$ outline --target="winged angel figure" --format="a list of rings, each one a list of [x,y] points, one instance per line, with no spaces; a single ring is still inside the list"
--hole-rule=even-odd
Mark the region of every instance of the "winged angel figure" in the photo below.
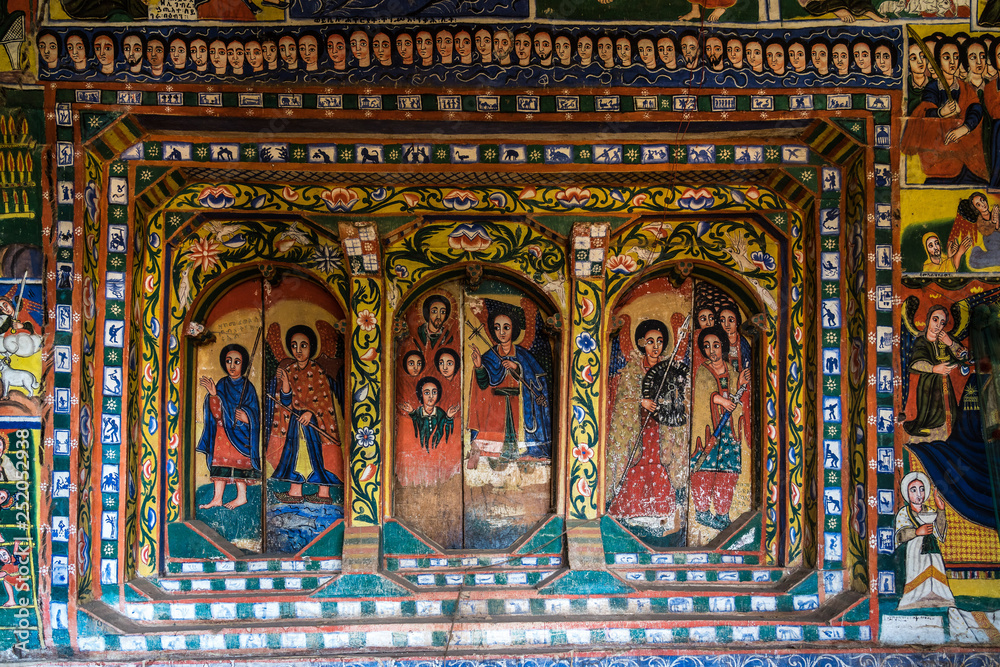
[[[341,337],[332,323],[317,320],[314,328],[302,323],[288,327],[282,337],[280,324],[276,322],[268,327],[264,377],[269,377],[265,401],[265,431],[268,435],[267,460],[273,470],[270,478],[291,483],[288,493],[278,495],[283,502],[294,502],[303,500],[303,483],[319,485],[319,492],[309,500],[329,504],[331,487],[343,485],[344,464],[337,408],[343,397],[343,356],[340,352]],[[299,460],[303,445],[308,460]]]

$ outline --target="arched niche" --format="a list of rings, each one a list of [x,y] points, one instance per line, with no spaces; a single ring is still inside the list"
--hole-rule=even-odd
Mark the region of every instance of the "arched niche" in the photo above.
[[[345,310],[342,301],[320,280],[300,268],[274,263],[254,263],[227,270],[206,285],[190,309],[184,328],[188,335],[181,363],[183,420],[179,430],[183,435],[182,483],[186,487],[184,517],[204,523],[225,540],[248,552],[298,554],[317,538],[343,520],[346,440],[344,420]]]
[[[559,418],[560,339],[551,317],[557,310],[542,292],[514,275],[471,265],[467,274],[453,270],[428,277],[402,300],[397,311],[394,342],[393,463],[389,476],[394,519],[445,549],[478,549],[505,550],[551,514],[554,506]]]
[[[762,362],[757,327],[749,322],[762,308],[737,277],[712,265],[698,263],[682,273],[668,263],[633,278],[610,305],[606,417],[605,512],[653,548],[711,548],[749,522],[761,507],[761,400]],[[758,530],[754,544],[741,545],[741,550],[761,550],[761,534]]]

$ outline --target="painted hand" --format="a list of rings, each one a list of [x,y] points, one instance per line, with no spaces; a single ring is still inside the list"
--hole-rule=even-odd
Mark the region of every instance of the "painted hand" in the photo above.
[[[946,118],[957,116],[960,111],[957,101],[951,100],[937,109],[938,111],[939,117]]]
[[[290,385],[287,373],[285,369],[279,368],[276,374],[276,378],[277,382],[281,385],[281,389],[282,393],[290,393]]]
[[[969,128],[964,125],[962,125],[948,133],[945,138],[945,144],[955,143],[967,134],[969,133]]]
[[[209,377],[203,376],[199,382],[200,386],[208,392],[212,396],[216,396],[217,392],[215,384]]]

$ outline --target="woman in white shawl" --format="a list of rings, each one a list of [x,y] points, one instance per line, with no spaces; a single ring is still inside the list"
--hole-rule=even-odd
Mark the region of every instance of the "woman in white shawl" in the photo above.
[[[897,609],[907,609],[955,606],[955,600],[948,583],[939,543],[945,539],[947,527],[943,501],[933,491],[927,476],[920,472],[911,472],[903,478],[900,489],[905,504],[895,517],[895,532],[897,547],[905,549],[905,585]],[[936,509],[927,502],[929,494],[933,496]]]

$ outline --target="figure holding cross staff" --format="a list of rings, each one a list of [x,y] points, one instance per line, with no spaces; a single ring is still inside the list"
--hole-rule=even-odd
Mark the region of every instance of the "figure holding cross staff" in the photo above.
[[[473,397],[469,421],[472,445],[469,466],[474,468],[481,453],[500,464],[523,457],[546,458],[551,457],[551,415],[549,405],[549,375],[524,344],[515,344],[524,329],[525,315],[520,308],[494,301],[487,319],[488,339],[482,329],[471,324],[470,337],[488,345],[482,352],[476,342],[470,346],[473,365]]]

